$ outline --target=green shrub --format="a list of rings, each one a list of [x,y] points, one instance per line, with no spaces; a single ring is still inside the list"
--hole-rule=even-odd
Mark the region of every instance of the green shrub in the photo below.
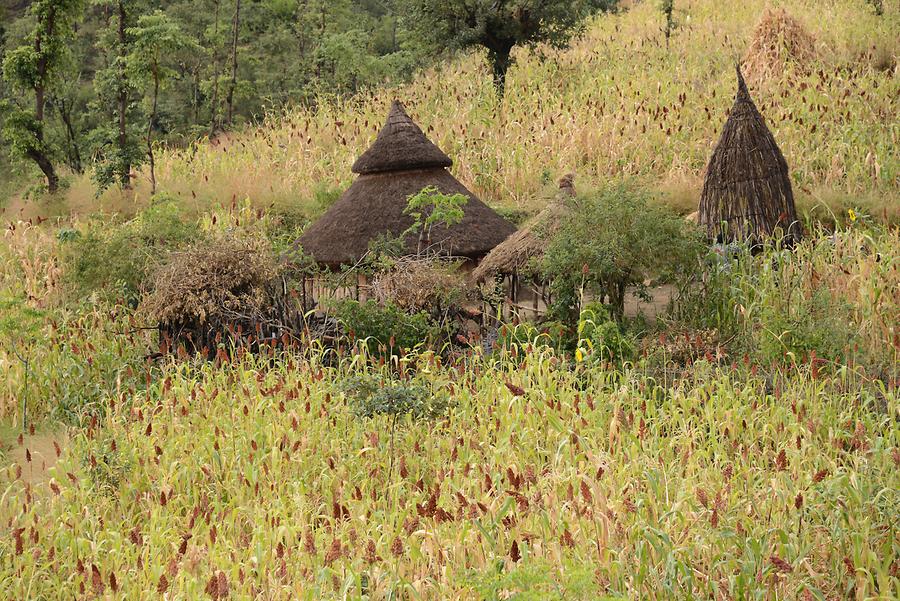
[[[380,415],[395,417],[410,416],[414,419],[433,419],[445,414],[449,406],[449,398],[445,392],[434,393],[428,388],[420,384],[388,380],[368,375],[359,375],[346,382],[344,388],[355,414],[360,417],[370,418]]]
[[[369,352],[374,355],[382,354],[381,347],[387,347],[394,350],[409,349],[437,338],[439,330],[431,321],[428,315],[423,312],[408,314],[392,303],[379,304],[372,300],[363,303],[353,300],[342,300],[335,304],[334,311],[345,331],[354,338],[366,341]]]
[[[692,332],[716,332],[718,340],[727,347],[730,354],[749,355],[755,362],[765,364],[802,361],[812,356],[830,362],[844,362],[851,356],[876,368],[893,363],[889,324],[896,313],[895,297],[887,291],[896,287],[896,276],[891,267],[893,258],[890,242],[897,236],[887,231],[869,230],[864,233],[851,228],[827,235],[820,230],[793,250],[770,248],[754,257],[748,249],[735,246],[717,247],[703,264],[697,279],[682,290],[675,300],[670,315],[669,330]]]
[[[273,249],[278,256],[293,256],[302,251],[297,241],[305,228],[309,225],[310,219],[303,210],[293,207],[268,213],[270,218],[266,224],[266,235],[272,243]]]
[[[576,351],[576,359],[580,360],[608,361],[612,360],[618,363],[634,359],[636,352],[636,346],[634,337],[624,332],[619,322],[615,321],[604,306],[598,303],[590,303],[584,307],[579,318],[578,329],[578,347]]]
[[[315,209],[315,214],[319,215],[325,212],[340,198],[344,191],[344,188],[337,186],[332,186],[325,182],[321,182],[314,185],[312,199],[312,205]]]
[[[738,308],[743,300],[742,275],[750,272],[753,259],[749,247],[736,245],[725,248],[720,247],[709,252],[698,264],[698,269],[694,270],[695,278],[683,282],[673,302],[668,316],[676,322],[695,330],[715,330],[724,338],[737,342],[746,334]]]
[[[77,296],[83,297],[99,291],[117,290],[123,293],[127,300],[134,302],[138,297],[142,287],[154,264],[168,251],[180,248],[197,239],[198,235],[196,226],[185,219],[182,210],[173,198],[158,195],[152,205],[124,224],[115,224],[104,218],[97,218],[89,223],[85,231],[75,234],[68,230],[60,231],[61,255],[65,280]]]
[[[569,323],[576,323],[580,313],[579,307],[584,292],[609,305],[611,314],[620,321],[623,317],[626,291],[630,289],[645,295],[647,280],[672,281],[691,273],[702,251],[702,244],[697,231],[674,212],[651,203],[647,194],[624,185],[617,185],[573,200],[571,213],[554,236],[543,258],[541,270],[545,278],[551,282],[554,300],[550,315]]]
[[[845,360],[849,350],[857,342],[857,335],[847,317],[850,313],[849,303],[837,297],[827,288],[820,287],[802,294],[791,290],[767,288],[767,294],[759,299],[757,312],[753,325],[753,338],[760,357],[766,363],[783,360],[792,354],[794,360],[801,361],[812,355],[828,361],[841,362]]]

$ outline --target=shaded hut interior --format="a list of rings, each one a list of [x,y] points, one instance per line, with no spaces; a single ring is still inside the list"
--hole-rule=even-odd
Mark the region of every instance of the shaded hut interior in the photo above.
[[[722,242],[745,241],[756,243],[774,236],[783,235],[785,244],[794,244],[800,240],[802,233],[795,206],[787,163],[772,134],[750,96],[739,66],[737,66],[737,94],[707,168],[699,205],[699,223],[706,228],[709,238]]]
[[[496,282],[505,299],[501,307],[503,319],[514,316],[527,317],[539,317],[545,313],[552,300],[548,283],[539,273],[538,266],[549,244],[571,210],[568,203],[575,195],[574,175],[570,174],[560,179],[558,193],[545,209],[491,251],[474,270],[472,275],[476,282]]]

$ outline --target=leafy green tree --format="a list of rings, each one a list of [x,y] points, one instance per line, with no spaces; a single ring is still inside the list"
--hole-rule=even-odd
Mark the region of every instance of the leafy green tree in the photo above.
[[[213,22],[207,35],[212,55],[212,65],[213,71],[210,83],[210,137],[214,136],[220,128],[219,103],[220,103],[219,92],[221,73],[221,62],[224,46],[224,37],[220,22],[222,4],[222,0],[212,0]]]
[[[93,172],[100,192],[117,182],[123,189],[131,189],[132,168],[141,164],[145,158],[139,125],[139,105],[136,101],[137,94],[136,85],[128,68],[128,58],[132,49],[133,37],[129,32],[136,21],[142,6],[141,0],[97,0],[106,10],[109,25],[99,38],[98,46],[106,53],[106,66],[96,73],[94,81],[99,110],[110,115],[111,124],[98,127],[93,134],[98,161]]]
[[[234,96],[237,85],[239,58],[239,36],[241,25],[241,0],[235,0],[232,20],[231,43],[231,77],[229,83],[226,99],[226,125],[230,127],[233,123],[234,105]]]
[[[662,207],[651,204],[645,194],[624,186],[613,186],[594,195],[573,199],[572,212],[551,240],[540,267],[543,276],[551,282],[554,304],[551,310],[555,317],[571,324],[577,320],[585,293],[606,304],[617,321],[623,318],[626,293],[630,288],[645,298],[647,294],[645,282],[651,278],[666,282],[695,272],[703,246],[697,233],[681,217]]]
[[[149,129],[152,141],[181,145],[296,104],[312,105],[325,96],[346,96],[369,86],[405,79],[421,64],[425,51],[402,17],[405,0],[77,0],[15,0],[11,3],[0,0],[0,64],[4,63],[3,50],[10,54],[10,68],[17,76],[14,83],[0,76],[0,121],[6,122],[7,138],[0,148],[0,186],[19,187],[12,168],[24,165],[27,161],[12,161],[13,155],[49,169],[48,187],[58,187],[57,170],[64,164],[75,173],[90,167],[100,191],[112,185],[130,188],[134,171],[152,158],[147,147]],[[136,48],[140,16],[154,10],[165,16],[196,44],[196,50],[162,54],[158,96],[154,94],[151,64],[135,65],[143,51]],[[31,80],[36,69],[35,32],[48,28],[47,16],[82,4],[84,10],[53,25],[54,40],[48,46],[41,36],[42,52],[54,59],[46,62],[46,76]],[[43,100],[37,103],[34,83],[43,87]]]
[[[54,148],[46,141],[45,128],[45,117],[48,95],[54,86],[59,84],[67,61],[69,42],[73,35],[75,24],[83,16],[83,0],[36,0],[29,8],[28,12],[34,23],[23,44],[8,52],[3,61],[3,77],[12,87],[33,94],[33,108],[15,107],[7,117],[3,131],[4,136],[16,152],[37,164],[46,178],[49,193],[57,192],[59,185],[59,178],[54,165]]]
[[[153,149],[153,132],[158,112],[160,88],[177,74],[173,65],[180,53],[200,51],[199,46],[183,32],[180,25],[159,10],[151,14],[139,17],[136,26],[128,29],[128,34],[132,40],[130,52],[127,59],[130,81],[143,83],[149,103],[145,140],[148,164],[150,172],[151,193],[156,193],[155,163]]]
[[[492,68],[494,84],[501,96],[504,90],[507,71],[512,64],[511,52],[515,46],[533,46],[542,42],[555,47],[564,47],[573,35],[583,30],[585,19],[590,15],[615,8],[618,0],[402,0],[407,10],[408,22],[424,40],[435,48],[466,49],[473,47],[485,47]]]
[[[404,235],[418,233],[417,253],[420,253],[430,245],[432,228],[436,224],[442,224],[447,227],[460,223],[464,217],[464,207],[468,202],[468,197],[458,193],[450,195],[443,194],[435,186],[430,186],[423,189],[418,193],[408,197],[404,213],[411,216],[414,222]]]

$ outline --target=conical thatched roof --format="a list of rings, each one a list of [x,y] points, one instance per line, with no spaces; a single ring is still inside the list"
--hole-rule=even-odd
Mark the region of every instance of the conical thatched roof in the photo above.
[[[393,100],[386,122],[371,147],[357,159],[351,169],[353,173],[362,174],[428,168],[443,168],[452,166],[452,160],[426,137],[422,131],[410,118],[399,101]]]
[[[551,201],[548,206],[523,227],[515,232],[490,252],[473,272],[472,276],[474,280],[480,282],[498,274],[511,275],[532,275],[527,273],[535,263],[542,258],[555,233],[558,231],[566,217],[570,212],[568,201],[575,195],[572,175],[568,175],[559,180],[560,190],[556,198]]]
[[[756,241],[772,235],[780,228],[788,242],[800,241],[801,229],[796,212],[787,163],[750,96],[739,67],[737,67],[738,91],[733,105],[708,165],[699,206],[699,223],[707,228],[710,237],[729,241],[749,239]]]
[[[514,226],[488,207],[444,168],[453,162],[426,138],[420,129],[412,122],[398,102],[393,102],[387,123],[370,149],[361,156],[352,169],[361,174],[335,204],[318,220],[306,229],[300,240],[303,249],[319,263],[331,267],[356,262],[367,252],[371,241],[385,234],[399,236],[412,225],[414,219],[404,213],[409,197],[431,185],[444,194],[462,194],[470,198],[462,208],[464,215],[461,222],[448,228],[435,224],[430,233],[430,244],[454,255],[478,259],[486,254],[515,230]],[[411,255],[417,251],[418,241],[416,234],[406,237],[406,249]]]

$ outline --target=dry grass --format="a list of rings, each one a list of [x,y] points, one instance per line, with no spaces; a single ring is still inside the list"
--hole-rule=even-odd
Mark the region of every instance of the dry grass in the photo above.
[[[806,29],[803,24],[782,8],[766,8],[756,27],[743,59],[743,70],[748,82],[758,87],[763,87],[769,81],[781,81],[790,76],[797,77],[808,76],[819,54],[816,40]]]
[[[0,237],[0,290],[11,287],[20,288],[25,298],[35,307],[44,308],[58,298],[61,286],[61,270],[57,253],[57,242],[51,229],[28,222],[19,222],[7,224]]]
[[[467,297],[474,294],[465,274],[453,265],[446,265],[433,259],[412,257],[405,257],[396,261],[391,270],[377,273],[372,281],[371,290],[373,297],[381,303],[390,302],[411,313],[422,311],[430,313],[440,312],[449,309],[448,305],[463,303]]]
[[[169,326],[223,324],[263,315],[272,301],[267,289],[279,272],[268,245],[261,240],[218,239],[172,255],[153,277],[150,293],[141,301],[141,313],[153,323]]]

